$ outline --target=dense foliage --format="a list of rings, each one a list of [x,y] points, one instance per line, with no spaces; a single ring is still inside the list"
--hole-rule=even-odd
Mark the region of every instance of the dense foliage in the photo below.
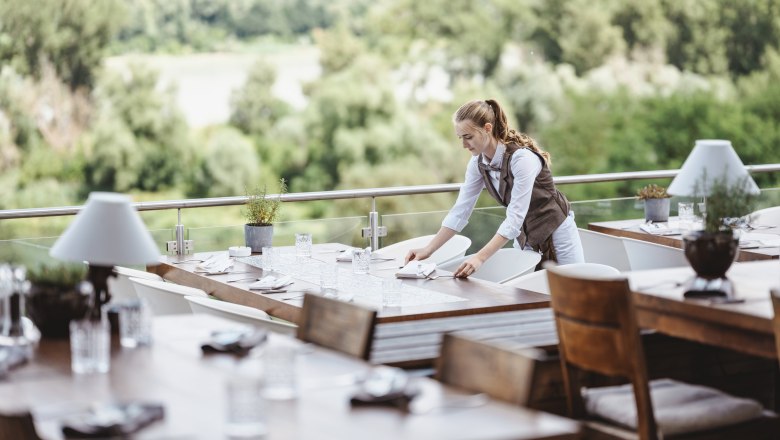
[[[780,54],[780,0],[685,2],[670,0],[426,0],[338,0],[104,0],[0,0],[0,184],[0,208],[78,204],[90,190],[133,192],[143,198],[236,196],[246,188],[287,179],[291,192],[458,182],[467,158],[452,133],[450,115],[466,99],[495,97],[506,105],[514,125],[535,137],[552,155],[555,175],[679,168],[697,138],[729,138],[746,164],[780,162]],[[179,54],[211,50],[252,52],[268,45],[280,48],[316,44],[322,74],[304,88],[306,107],[294,108],[271,92],[278,75],[275,67],[261,56],[231,100],[232,115],[225,124],[198,129],[190,128],[177,107],[173,89],[160,90],[158,73],[145,65],[132,65],[122,74],[102,67],[106,55],[136,52]],[[621,183],[565,189],[571,199],[633,194],[637,188]],[[451,202],[434,196],[404,200],[403,211],[443,209]],[[329,204],[312,204],[302,216],[332,215],[337,208]],[[394,210],[398,201],[382,200],[384,210]],[[760,176],[762,186],[772,182],[773,176]]]

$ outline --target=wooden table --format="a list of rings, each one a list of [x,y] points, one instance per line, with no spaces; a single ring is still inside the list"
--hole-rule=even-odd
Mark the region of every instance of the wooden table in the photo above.
[[[461,301],[405,307],[382,307],[378,312],[378,324],[371,356],[372,362],[409,367],[428,367],[437,356],[442,333],[450,331],[468,330],[479,335],[485,334],[493,338],[499,337],[513,338],[518,345],[547,345],[557,343],[552,316],[549,309],[549,296],[539,293],[474,279],[439,278],[435,280],[417,279],[405,279],[402,284],[458,297]],[[240,262],[234,264],[233,271],[242,273],[211,276],[194,273],[198,262],[173,264],[177,261],[206,258],[214,253],[200,253],[193,255],[161,258],[162,264],[147,268],[170,281],[199,288],[220,299],[261,309],[274,316],[298,323],[302,300],[283,300],[284,295],[263,293],[247,289],[252,280],[228,284],[228,280],[264,276],[263,270]],[[312,258],[337,264],[345,270],[351,268],[351,262],[336,262],[336,250],[348,248],[339,244],[319,244],[313,246]],[[372,263],[371,275],[382,278],[391,278],[404,261],[383,261]],[[319,294],[319,285],[297,279],[289,289]]]
[[[669,235],[665,236],[652,234],[643,231],[638,227],[646,222],[641,219],[626,220],[590,223],[587,228],[593,231],[621,237],[626,237],[678,248],[682,248],[682,239],[681,235]],[[780,246],[773,246],[754,249],[740,249],[739,253],[737,257],[737,261],[758,261],[772,259],[777,259],[780,255]],[[773,228],[755,230],[756,233],[771,235],[777,235],[780,239],[780,228],[775,227]]]
[[[65,340],[42,340],[34,361],[11,372],[8,379],[0,383],[0,410],[7,411],[22,408],[31,408],[39,434],[48,439],[62,438],[59,430],[60,420],[86,410],[90,405],[118,401],[139,400],[159,402],[165,406],[165,419],[142,430],[136,438],[147,439],[154,438],[225,439],[226,404],[224,384],[238,372],[260,372],[262,352],[240,361],[228,355],[202,355],[199,346],[213,330],[235,328],[237,324],[207,315],[179,315],[154,318],[154,346],[137,349],[122,349],[113,341],[110,373],[75,377],[70,370],[69,343]],[[462,393],[428,378],[415,380],[422,393],[414,400],[412,414],[405,414],[396,409],[380,407],[351,408],[348,398],[358,390],[357,381],[371,367],[362,361],[312,345],[301,345],[296,366],[300,392],[297,399],[288,401],[265,401],[265,412],[269,439],[411,439],[454,438],[485,439],[505,438],[522,439],[562,439],[577,438],[579,424],[569,419],[489,400],[477,408],[443,408]],[[271,338],[286,338],[275,334]]]
[[[684,300],[681,284],[695,274],[690,267],[627,272],[635,300],[640,327],[655,329],[669,335],[767,358],[777,359],[773,330],[771,324],[773,313],[769,289],[780,285],[780,264],[777,260],[754,262],[734,263],[726,275],[733,281],[736,297],[745,302],[724,304],[706,300]]]

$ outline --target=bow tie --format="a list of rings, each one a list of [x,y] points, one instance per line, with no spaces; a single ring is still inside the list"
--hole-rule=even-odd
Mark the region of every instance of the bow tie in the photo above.
[[[499,166],[495,166],[491,164],[486,164],[482,162],[479,162],[479,166],[484,169],[500,172],[501,171],[501,167]]]

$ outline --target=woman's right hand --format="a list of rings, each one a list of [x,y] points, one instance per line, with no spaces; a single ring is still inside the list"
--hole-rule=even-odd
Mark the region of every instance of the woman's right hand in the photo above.
[[[430,257],[432,253],[427,247],[422,248],[412,249],[407,253],[405,259],[405,265],[410,261],[415,260],[422,260],[426,259]]]

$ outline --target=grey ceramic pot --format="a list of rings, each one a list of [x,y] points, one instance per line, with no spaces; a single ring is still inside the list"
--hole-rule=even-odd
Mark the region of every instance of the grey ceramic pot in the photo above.
[[[645,199],[645,221],[660,222],[667,222],[669,217],[670,207],[670,198],[661,198],[659,199]]]
[[[273,230],[273,225],[263,226],[254,226],[256,225],[245,224],[245,243],[247,247],[250,247],[253,253],[260,253],[263,247],[272,246]]]

